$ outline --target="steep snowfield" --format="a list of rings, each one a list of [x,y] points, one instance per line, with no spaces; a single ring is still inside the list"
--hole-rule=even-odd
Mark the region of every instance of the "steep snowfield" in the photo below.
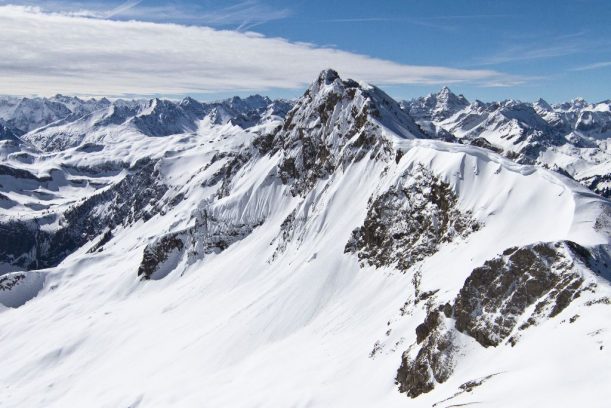
[[[28,187],[6,187],[19,178],[3,174],[1,191],[17,204],[2,212],[3,218],[38,217],[46,211],[61,213],[65,208],[115,185],[137,170],[134,164],[148,157],[155,163],[155,180],[168,188],[145,205],[144,216],[113,225],[110,239],[100,232],[54,267],[23,273],[28,279],[14,279],[20,272],[0,276],[12,288],[0,291],[0,388],[0,406],[64,407],[69,406],[160,406],[421,407],[478,404],[488,407],[606,405],[611,397],[610,323],[611,319],[608,254],[611,224],[609,203],[568,178],[538,167],[517,164],[484,148],[425,139],[392,100],[378,90],[339,79],[334,72],[325,71],[290,113],[281,129],[277,119],[246,130],[232,124],[213,125],[205,118],[194,133],[153,138],[134,130],[117,130],[94,142],[99,148],[74,148],[44,155],[31,150],[31,164],[5,143],[2,162],[28,171],[38,178],[58,167],[67,181],[76,174],[87,182],[78,186],[58,182],[44,209],[34,206]],[[593,255],[580,258],[578,247],[561,246],[558,253],[575,259],[569,266],[582,279],[581,290],[553,318],[535,313],[535,302],[516,315],[519,323],[535,316],[528,329],[511,328],[515,343],[484,347],[468,332],[453,329],[457,315],[447,318],[455,350],[449,377],[412,400],[398,390],[395,380],[404,352],[417,342],[417,328],[436,307],[453,301],[473,271],[509,248],[569,240]],[[377,216],[387,215],[400,229],[404,220],[392,218],[396,212],[384,199],[389,191],[406,191],[414,222],[434,230],[458,214],[479,226],[461,233],[456,222],[437,243],[422,235],[417,247],[431,251],[406,269],[390,261],[377,268],[365,256],[346,250],[355,230]],[[149,280],[138,276],[148,249],[156,262]],[[410,248],[385,248],[380,254],[401,258]],[[419,195],[440,201],[437,208],[417,206]],[[328,148],[328,155],[309,157],[311,144]],[[111,204],[101,200],[94,213],[114,210]],[[554,300],[553,289],[540,297]],[[381,204],[381,214],[372,209],[373,202]],[[90,174],[84,169],[110,169]]]

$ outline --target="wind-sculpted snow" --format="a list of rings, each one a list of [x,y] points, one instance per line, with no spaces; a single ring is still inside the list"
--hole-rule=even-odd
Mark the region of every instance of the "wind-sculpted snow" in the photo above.
[[[3,406],[308,406],[421,407],[480,404],[503,407],[604,405],[611,397],[608,350],[611,337],[610,202],[545,164],[555,162],[570,175],[591,178],[604,174],[603,145],[581,134],[589,144],[546,145],[532,164],[516,163],[504,148],[520,138],[514,134],[506,146],[484,136],[471,139],[445,131],[441,125],[474,107],[447,91],[418,105],[444,121],[416,124],[411,116],[378,88],[341,78],[335,71],[325,70],[297,102],[275,101],[256,96],[204,104],[188,97],[181,101],[99,101],[99,110],[79,111],[79,106],[94,103],[64,97],[52,99],[71,112],[67,116],[0,144],[0,357]],[[477,107],[505,123],[525,122],[544,105],[531,107],[510,103]],[[553,111],[604,110],[600,107],[576,103]],[[585,148],[589,150],[598,168],[585,163]]]

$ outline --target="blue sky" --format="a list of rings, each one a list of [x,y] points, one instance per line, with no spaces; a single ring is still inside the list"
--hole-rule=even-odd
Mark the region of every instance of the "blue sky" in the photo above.
[[[112,1],[1,1],[0,5],[39,6],[37,13],[61,13],[63,18],[73,18],[78,28],[81,18],[96,19],[99,36],[106,20],[121,21],[125,28],[133,20],[153,22],[160,26],[173,24],[214,28],[210,43],[200,31],[202,47],[197,45],[190,48],[208,54],[207,43],[224,44],[214,36],[229,30],[241,33],[254,32],[266,37],[284,39],[290,50],[278,49],[278,71],[291,62],[283,59],[288,52],[294,61],[301,49],[304,64],[314,57],[320,65],[338,63],[349,73],[378,84],[395,98],[409,98],[437,90],[444,84],[472,99],[487,100],[509,98],[533,100],[539,97],[556,102],[580,96],[592,101],[611,99],[611,0],[512,0],[486,1],[482,0],[326,1],[315,0],[294,2],[269,0],[225,1],[150,0]],[[297,96],[304,90],[301,77],[308,74],[307,69],[293,82],[288,78],[271,78],[269,72],[275,69],[273,51],[263,49],[260,55],[267,55],[267,65],[258,65],[250,70],[246,64],[224,73],[222,67],[204,72],[209,78],[221,70],[219,83],[199,83],[194,78],[192,90],[187,83],[174,86],[168,75],[160,72],[150,79],[168,78],[167,87],[160,90],[163,95],[179,95],[187,93],[206,99],[232,94],[245,94],[257,91],[275,96]],[[82,93],[100,94],[101,85],[88,90],[88,79],[78,77]],[[429,76],[413,74],[414,66],[440,67]],[[125,89],[125,94],[150,94],[149,88]],[[236,40],[226,40],[236,46],[230,50],[239,59],[242,53]],[[15,75],[22,70],[13,69],[3,73],[0,64],[0,76]],[[15,83],[25,83],[41,72],[37,72],[26,78],[15,78]],[[62,59],[79,47],[76,43],[69,49],[62,50]],[[59,73],[46,83],[63,84]],[[245,76],[237,81],[224,80],[230,75]],[[261,76],[249,85],[246,75]],[[18,13],[4,13],[17,20],[24,17]],[[333,50],[346,52],[338,61]],[[3,33],[0,24],[0,40],[15,33]],[[147,65],[152,71],[158,60],[151,60]],[[41,28],[40,38],[52,35]],[[74,81],[63,87],[74,91]],[[154,44],[147,43],[150,53],[155,51]],[[70,20],[62,20],[63,26],[70,26]],[[100,50],[100,55],[108,55],[108,50]],[[84,56],[75,54],[73,58],[82,60]],[[12,69],[10,58],[4,65]],[[318,70],[318,65],[312,64],[312,71]],[[98,52],[93,48],[87,55]],[[91,32],[85,25],[82,31]],[[43,51],[31,50],[34,55]],[[313,80],[317,72],[310,72]],[[23,93],[16,86],[15,93]],[[285,76],[291,76],[287,67]],[[442,69],[457,70],[448,73]]]

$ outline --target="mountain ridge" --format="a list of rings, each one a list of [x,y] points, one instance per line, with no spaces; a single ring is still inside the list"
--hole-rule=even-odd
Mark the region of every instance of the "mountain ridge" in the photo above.
[[[8,386],[7,404],[37,406],[81,404],[111,406],[138,403],[188,406],[202,402],[225,406],[277,405],[282,406],[388,406],[484,403],[507,407],[540,401],[546,404],[598,403],[607,399],[609,330],[611,295],[611,202],[564,174],[535,162],[522,162],[489,141],[487,146],[453,135],[441,138],[427,133],[427,125],[378,88],[341,77],[334,70],[324,70],[291,107],[258,99],[251,118],[213,120],[236,107],[221,104],[217,117],[189,98],[173,104],[145,102],[138,109],[142,122],[106,126],[103,134],[89,131],[72,146],[42,151],[27,143],[0,140],[0,241],[8,244],[0,247],[0,325],[6,334],[0,356],[5,362],[0,381]],[[484,112],[523,108],[517,101],[492,107],[476,104]],[[198,117],[196,128],[175,126],[191,122]],[[600,394],[592,395],[592,384],[600,385]]]

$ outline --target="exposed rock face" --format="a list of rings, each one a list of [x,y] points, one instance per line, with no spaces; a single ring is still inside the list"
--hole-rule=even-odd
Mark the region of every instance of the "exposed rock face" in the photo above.
[[[422,166],[418,167],[403,176],[398,184],[371,201],[367,215],[362,227],[356,229],[346,246],[345,252],[356,253],[361,261],[379,267],[385,265],[396,264],[399,269],[404,270],[436,252],[439,245],[459,237],[465,237],[473,231],[479,229],[479,224],[467,213],[462,212],[458,209],[456,196],[448,185],[437,178]]]
[[[611,174],[604,174],[600,175],[596,175],[579,179],[578,181],[594,192],[606,198],[611,198]]]
[[[416,328],[416,343],[403,353],[401,365],[397,373],[396,380],[400,391],[412,397],[431,391],[436,384],[448,380],[455,366],[455,357],[459,349],[455,341],[457,330],[473,338],[484,347],[497,346],[510,336],[508,343],[514,345],[518,336],[514,334],[518,323],[523,322],[516,330],[524,330],[542,320],[554,317],[563,311],[584,290],[594,290],[589,286],[584,286],[584,281],[576,264],[587,266],[593,262],[590,251],[572,242],[565,241],[552,243],[540,243],[522,247],[515,247],[505,250],[502,255],[488,261],[472,271],[453,302],[430,308],[423,323]],[[454,325],[445,323],[454,318]],[[533,304],[534,310],[527,314]]]
[[[161,210],[161,200],[168,188],[160,180],[155,160],[145,159],[136,163],[125,178],[110,188],[92,196],[68,209],[59,220],[59,228],[54,231],[43,230],[40,226],[53,220],[47,219],[37,219],[26,221],[13,221],[0,225],[0,240],[13,244],[3,246],[0,252],[0,261],[26,270],[55,266],[69,254],[107,229],[129,224],[141,219],[146,220]]]
[[[1,118],[0,121],[0,141],[7,140],[8,140],[19,143],[18,132],[5,126],[2,122]]]
[[[470,140],[470,144],[476,146],[488,149],[497,153],[502,153],[502,149],[498,148],[493,145],[486,139],[482,137],[478,138],[476,138],[471,141]]]
[[[13,272],[0,276],[0,304],[7,307],[16,308],[21,306],[36,296],[43,287],[46,277],[46,273],[32,272]]]
[[[325,70],[321,74],[295,106],[287,115],[284,125],[275,138],[275,151],[282,149],[283,153],[282,160],[278,167],[280,176],[285,184],[291,184],[293,195],[302,195],[310,189],[317,180],[326,178],[339,166],[361,158],[370,153],[372,157],[383,154],[390,158],[392,151],[389,142],[381,134],[381,125],[391,128],[406,138],[424,137],[419,128],[394,100],[375,87],[365,89],[353,80],[342,80],[334,70]]]
[[[399,386],[399,391],[405,393],[412,398],[432,390],[436,383],[443,383],[449,378],[454,368],[458,349],[456,345],[453,331],[448,329],[445,323],[446,317],[437,309],[427,315],[427,319],[416,329],[417,337],[417,343],[413,344],[408,350],[403,353],[401,365],[397,372],[396,381]]]
[[[152,279],[162,279],[177,268],[178,264],[184,259],[188,262],[202,258],[209,254],[222,252],[234,243],[247,237],[258,226],[264,221],[258,221],[250,223],[239,223],[223,217],[222,211],[215,215],[214,209],[209,208],[207,203],[197,212],[195,226],[182,231],[167,234],[147,245],[143,253],[143,257],[138,270],[138,276],[145,280]]]
[[[5,276],[0,276],[0,291],[9,291],[17,285],[19,284],[19,282],[25,279],[25,273],[13,273]]]
[[[157,241],[146,246],[143,254],[143,258],[137,273],[143,279],[149,279],[159,277],[154,275],[159,272],[161,267],[173,254],[175,259],[184,248],[185,244],[178,234],[171,234],[162,237]],[[177,259],[171,266],[165,269],[173,270],[176,267]]]
[[[264,221],[263,219],[237,221],[228,219],[224,215],[225,209],[216,210],[204,208],[199,211],[194,228],[190,231],[192,246],[191,250],[192,254],[202,256],[213,253],[218,253],[226,249],[232,244],[245,238],[257,227],[261,225]]]
[[[243,153],[233,154],[218,154],[213,157],[210,164],[222,159],[227,159],[225,164],[210,178],[206,180],[203,186],[213,186],[219,184],[217,192],[217,197],[220,198],[227,196],[229,193],[232,180],[239,170],[250,160],[251,156],[247,151]]]
[[[454,316],[456,320],[456,329],[469,335],[485,347],[498,345],[511,334],[519,320],[525,318],[524,313],[528,307],[536,303],[535,311],[528,319],[526,327],[535,323],[537,316],[547,315],[553,317],[560,313],[582,290],[583,279],[574,267],[574,259],[583,257],[579,252],[588,254],[587,250],[572,243],[559,242],[554,244],[546,244],[542,243],[520,248],[509,248],[500,256],[487,262],[482,266],[473,270],[457,297],[454,306]]]
[[[297,210],[294,210],[285,218],[280,227],[280,234],[269,244],[276,244],[276,248],[272,256],[272,260],[276,258],[279,254],[283,253],[290,242],[293,241],[295,233],[295,228],[297,224],[302,224],[304,220],[297,220]]]

